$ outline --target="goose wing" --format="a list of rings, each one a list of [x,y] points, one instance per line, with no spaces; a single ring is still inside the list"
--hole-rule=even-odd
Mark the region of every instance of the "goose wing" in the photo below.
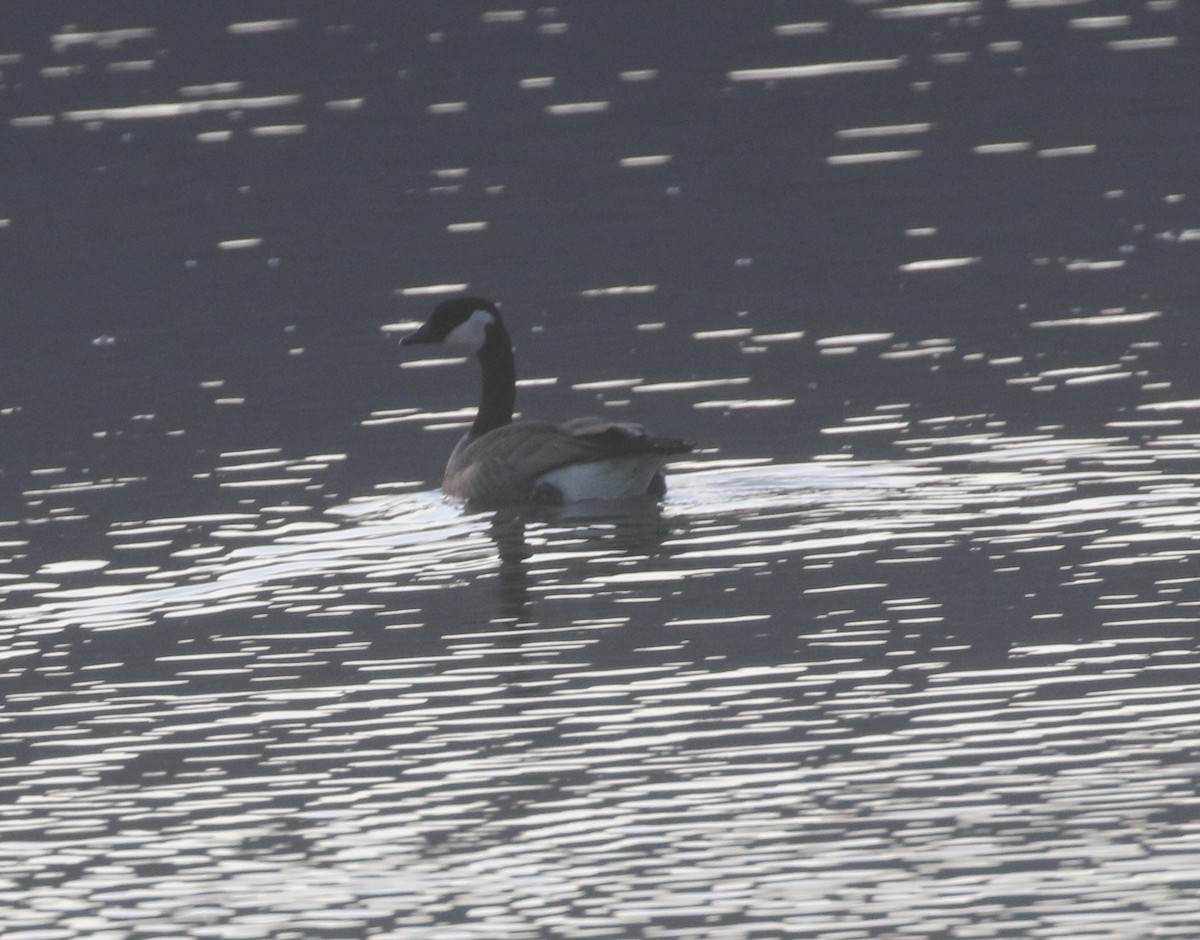
[[[693,448],[679,439],[655,437],[647,433],[641,424],[629,422],[617,422],[592,416],[570,419],[560,427],[576,439],[593,443],[604,449],[606,456],[629,456],[647,453],[657,453],[668,454],[689,452]]]
[[[520,501],[527,499],[540,475],[567,465],[649,453],[671,454],[690,450],[689,446],[679,441],[654,438],[648,435],[640,425],[608,421],[598,418],[576,418],[561,425],[540,421],[524,421],[505,425],[477,438],[466,438],[457,446],[448,463],[442,489],[449,495],[485,503],[498,503]]]

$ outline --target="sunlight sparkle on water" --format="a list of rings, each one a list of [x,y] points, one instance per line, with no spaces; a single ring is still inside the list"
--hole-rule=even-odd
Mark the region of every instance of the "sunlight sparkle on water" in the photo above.
[[[144,935],[284,940],[333,935],[401,940],[609,936],[1124,940],[1197,935],[1197,742],[1200,483],[1189,273],[1196,244],[1194,82],[1175,0],[1150,0],[1120,12],[1094,0],[910,0],[822,5],[823,20],[689,5],[687,27],[629,4],[472,8],[448,3],[399,31],[348,4],[320,17],[283,0],[270,19],[166,29],[154,15],[110,29],[64,22],[12,32],[0,59],[11,100],[9,154],[29,194],[1,207],[0,234],[17,265],[1,416],[9,513],[0,521],[0,786],[0,933],[15,940],[128,940]],[[463,358],[408,359],[395,346],[442,299],[469,291],[500,301],[518,348],[518,418],[601,412],[695,446],[668,464],[666,499],[480,510],[436,490],[448,453],[474,419],[479,376]]]

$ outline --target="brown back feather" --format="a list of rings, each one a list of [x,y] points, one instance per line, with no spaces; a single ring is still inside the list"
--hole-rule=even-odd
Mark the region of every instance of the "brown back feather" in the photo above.
[[[521,501],[528,498],[538,476],[565,465],[652,453],[666,455],[690,451],[691,447],[678,440],[652,438],[637,424],[614,422],[594,417],[571,419],[561,425],[540,421],[520,421],[497,428],[477,438],[465,438],[455,449],[447,465],[442,488],[448,495],[489,503]]]

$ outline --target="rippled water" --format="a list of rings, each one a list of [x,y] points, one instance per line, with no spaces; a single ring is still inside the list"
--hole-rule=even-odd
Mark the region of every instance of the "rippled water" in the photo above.
[[[2,617],[10,676],[5,716],[4,896],[14,923],[92,937],[186,929],[198,935],[531,936],[658,929],[705,935],[757,931],[1009,935],[1185,935],[1196,920],[1196,693],[1200,683],[1194,570],[1197,475],[1186,470],[1194,440],[1149,449],[1041,438],[904,461],[741,466],[679,473],[665,510],[539,518],[466,515],[430,493],[376,498],[305,520],[166,518],[112,530],[115,546],[187,540],[183,563],[139,586],[94,585],[102,559],[46,567],[42,581],[20,583],[33,602]]]
[[[1008,2],[695,5],[686,23],[672,6],[426,7],[211,18],[162,10],[160,20],[72,22],[47,7],[0,51],[15,176],[0,205],[13,316],[0,416],[7,443],[0,531],[0,923],[5,940],[200,938],[724,937],[1189,938],[1200,932],[1198,438],[1194,345],[1195,46],[1186,3]],[[697,442],[663,504],[473,513],[430,489],[475,403],[471,363],[405,358],[393,342],[442,296],[467,289],[501,298],[518,344],[521,410],[549,418],[590,411],[637,419]]]

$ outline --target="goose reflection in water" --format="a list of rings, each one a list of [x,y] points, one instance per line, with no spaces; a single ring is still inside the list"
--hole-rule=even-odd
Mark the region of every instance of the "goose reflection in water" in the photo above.
[[[582,558],[591,561],[605,559],[619,564],[632,565],[658,557],[674,529],[663,517],[660,505],[650,498],[617,501],[588,501],[554,506],[508,507],[496,510],[487,533],[496,545],[499,611],[502,618],[521,618],[531,602],[531,594],[549,573],[538,566],[577,565]]]

